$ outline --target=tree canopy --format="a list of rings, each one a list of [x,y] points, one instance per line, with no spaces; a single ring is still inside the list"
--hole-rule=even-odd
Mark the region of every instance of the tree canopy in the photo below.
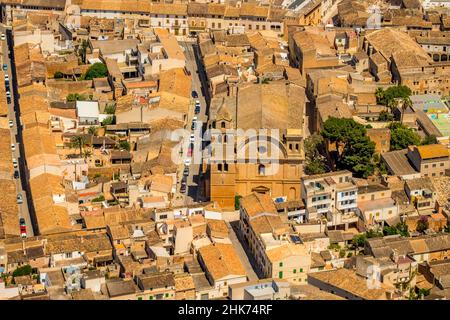
[[[393,115],[390,113],[386,111],[381,111],[378,118],[378,121],[385,122],[394,120],[393,119]]]
[[[19,267],[13,271],[13,277],[16,277],[28,275],[32,274],[32,267],[29,265],[25,265],[20,267]]]
[[[401,222],[394,226],[385,226],[383,229],[383,233],[386,235],[394,235],[398,234],[404,236],[404,237],[408,237],[409,236],[408,227],[405,223],[401,223]]]
[[[88,97],[85,95],[84,95],[77,93],[71,93],[66,96],[66,100],[67,102],[80,101],[88,100]]]
[[[377,103],[387,106],[391,107],[392,108],[396,99],[399,98],[405,98],[409,97],[412,93],[410,88],[406,86],[400,85],[398,86],[392,86],[385,90],[382,88],[377,88],[376,93]]]
[[[353,172],[356,176],[366,177],[372,174],[374,170],[374,166],[372,162],[372,157],[375,150],[375,144],[368,137],[366,128],[352,119],[338,118],[331,117],[325,121],[321,135],[332,143],[336,144],[337,155],[336,164],[339,169],[347,169]]]
[[[319,149],[322,145],[323,141],[323,137],[317,134],[313,134],[306,139],[304,143],[306,161],[305,169],[305,173],[309,175],[316,174],[324,173],[328,170],[325,163],[325,159],[320,153]]]
[[[409,128],[402,124],[398,122],[394,122],[389,125],[389,128],[391,132],[391,137],[390,144],[391,150],[399,150],[407,148],[410,145],[420,145],[421,140],[417,133],[413,129]]]
[[[423,145],[436,144],[438,143],[437,139],[435,135],[429,135],[428,137],[428,135],[423,139],[422,144]]]
[[[98,62],[90,66],[86,73],[84,77],[84,79],[89,80],[96,78],[106,77],[108,75],[108,71],[106,65],[102,63]]]

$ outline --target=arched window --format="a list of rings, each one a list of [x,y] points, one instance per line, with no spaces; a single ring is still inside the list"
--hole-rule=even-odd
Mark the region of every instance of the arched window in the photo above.
[[[261,164],[258,166],[258,174],[262,176],[266,175],[265,174],[265,166]]]
[[[225,126],[226,126],[224,121],[222,121],[221,124],[221,128],[225,128]]]

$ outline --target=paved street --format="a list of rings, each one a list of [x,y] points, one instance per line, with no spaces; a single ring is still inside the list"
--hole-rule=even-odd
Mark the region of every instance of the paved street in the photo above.
[[[247,275],[250,281],[258,280],[258,277],[253,268],[248,255],[247,255],[245,250],[238,238],[237,233],[237,228],[239,221],[234,221],[230,223],[230,222],[226,221],[227,225],[230,230],[230,239],[245,269]]]
[[[11,143],[15,144],[16,149],[13,153],[13,158],[17,159],[19,164],[20,180],[15,178],[16,189],[18,194],[22,194],[23,198],[23,204],[18,204],[20,218],[24,218],[27,226],[27,236],[30,237],[34,236],[33,223],[30,214],[28,199],[29,193],[25,192],[28,187],[24,156],[23,158],[24,150],[22,142],[22,127],[20,123],[20,113],[18,107],[17,99],[18,95],[17,91],[14,65],[12,64],[12,60],[9,55],[12,54],[12,36],[10,30],[3,25],[0,25],[0,32],[3,33],[7,36],[7,41],[3,41],[2,46],[2,60],[1,64],[7,64],[7,71],[10,81],[10,91],[13,98],[8,106],[9,115],[9,119],[13,120],[14,124],[13,128],[11,128]]]
[[[195,201],[205,201],[204,194],[200,182],[201,178],[200,173],[201,153],[202,143],[202,138],[208,118],[208,107],[209,105],[208,90],[206,86],[206,76],[201,66],[197,44],[194,42],[180,42],[186,57],[186,67],[192,76],[192,90],[195,90],[199,96],[197,99],[192,99],[186,128],[191,131],[192,118],[197,115],[198,123],[197,129],[193,132],[195,135],[194,150],[192,159],[192,163],[189,167],[189,174],[186,180],[187,186],[187,196]],[[201,110],[199,114],[194,115],[195,100],[199,100],[201,105]]]

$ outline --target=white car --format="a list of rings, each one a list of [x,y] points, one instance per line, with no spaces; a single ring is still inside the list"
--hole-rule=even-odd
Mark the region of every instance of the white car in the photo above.
[[[188,166],[190,165],[192,161],[191,158],[186,158],[188,159],[185,159],[184,163],[187,167]]]
[[[9,81],[9,75],[7,74],[5,74],[4,78],[6,82]]]
[[[16,159],[12,159],[14,169],[15,168],[19,167],[18,166],[17,160]]]
[[[13,121],[11,120],[9,120],[9,126],[11,129],[14,125]]]
[[[190,142],[194,142],[195,140],[195,136],[196,135],[192,134],[190,136]]]
[[[198,100],[196,100],[195,103],[196,105],[200,105],[200,101]]]
[[[5,34],[3,32],[1,35],[1,39],[3,42],[6,38]]]
[[[16,150],[15,144],[11,144],[11,150],[14,151]]]
[[[7,91],[6,94],[7,97],[11,97],[11,92],[9,91]]]

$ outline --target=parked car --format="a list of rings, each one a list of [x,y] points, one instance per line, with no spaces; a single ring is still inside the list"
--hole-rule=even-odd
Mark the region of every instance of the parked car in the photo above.
[[[194,114],[199,114],[201,110],[201,106],[200,105],[196,105],[195,108],[194,112],[196,113]]]
[[[184,177],[185,176],[189,175],[189,167],[185,167],[183,173]]]
[[[185,185],[182,184],[180,188],[180,193],[185,193],[186,191],[186,185],[184,184]]]
[[[16,168],[18,167],[18,164],[17,159],[13,158],[12,160],[13,164],[13,167]]]
[[[7,74],[5,74],[4,78],[6,83],[9,82],[9,75]]]
[[[11,102],[11,98],[9,97],[7,97],[7,104],[10,104]]]
[[[8,69],[7,64],[3,64],[2,69],[5,71],[7,71],[7,67]]]
[[[11,144],[11,150],[14,151],[16,150],[15,144]]]
[[[190,142],[194,142],[195,140],[195,136],[196,135],[192,134],[190,136]]]
[[[14,177],[15,179],[19,179],[20,175],[19,176],[19,171],[15,170],[14,173]]]
[[[25,220],[24,218],[20,218],[19,222],[20,226],[20,231],[22,239],[23,238],[27,237],[26,224]]]
[[[190,145],[190,147],[188,149],[187,155],[188,157],[192,157],[193,149]]]
[[[9,126],[11,129],[14,125],[14,124],[13,120],[9,120]]]
[[[198,98],[198,94],[195,90],[193,91],[192,92],[192,96],[194,99]]]
[[[2,41],[6,40],[6,37],[4,33],[2,33],[0,37],[0,38]]]
[[[192,161],[191,158],[186,158],[188,159],[185,159],[184,163],[187,167],[188,166],[190,165]]]
[[[196,130],[197,126],[197,121],[195,120],[194,119],[191,126],[191,130]]]
[[[23,198],[22,194],[17,194],[17,199],[16,197],[17,201],[17,204],[22,204],[23,202]]]

